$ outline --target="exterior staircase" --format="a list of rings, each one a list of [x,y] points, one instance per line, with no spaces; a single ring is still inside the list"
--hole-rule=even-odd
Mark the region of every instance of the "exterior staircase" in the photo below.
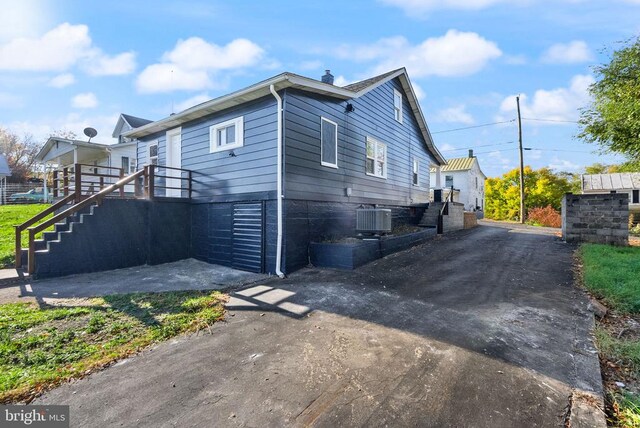
[[[55,223],[54,230],[43,232],[41,239],[34,240],[35,250],[35,255],[36,259],[42,257],[42,255],[49,253],[52,245],[55,245],[65,239],[69,239],[69,235],[73,232],[73,227],[75,223],[83,223],[87,216],[92,216],[97,205],[90,205],[67,217],[61,222]],[[28,266],[28,248],[21,248],[21,268],[26,271]]]
[[[444,203],[440,202],[432,202],[426,210],[425,210],[419,225],[425,227],[437,227],[438,223],[438,219],[441,210]]]

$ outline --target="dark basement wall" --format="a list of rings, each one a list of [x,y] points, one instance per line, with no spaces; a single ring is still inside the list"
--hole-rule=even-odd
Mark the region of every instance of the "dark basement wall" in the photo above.
[[[309,264],[309,243],[314,242],[320,242],[356,236],[356,209],[363,207],[370,208],[374,206],[355,203],[322,202],[314,201],[291,200],[284,200],[285,218],[285,247],[283,251],[283,264],[287,273],[297,270]],[[413,207],[376,205],[377,208],[388,208],[392,210],[392,227],[404,224],[418,225],[427,204]]]
[[[146,264],[157,264],[174,261],[190,257],[191,215],[191,205],[187,202],[127,200],[107,199],[98,207],[93,207],[93,215],[84,215],[81,222],[72,223],[72,233],[61,232],[59,241],[49,242],[49,253],[36,253],[36,277],[41,278],[102,271]]]

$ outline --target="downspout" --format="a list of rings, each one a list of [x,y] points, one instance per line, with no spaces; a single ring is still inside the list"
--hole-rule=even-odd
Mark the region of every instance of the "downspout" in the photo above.
[[[277,237],[276,260],[276,273],[280,278],[284,278],[284,274],[281,270],[282,249],[283,229],[283,194],[282,171],[282,135],[283,131],[282,126],[282,99],[277,93],[273,84],[270,84],[270,90],[277,101],[277,191]]]

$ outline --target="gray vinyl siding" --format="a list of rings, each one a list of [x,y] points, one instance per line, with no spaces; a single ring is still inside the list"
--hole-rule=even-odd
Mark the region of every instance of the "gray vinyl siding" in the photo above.
[[[269,195],[274,198],[276,188],[277,122],[275,97],[270,96],[209,116],[182,125],[181,134],[182,147],[181,162],[182,168],[193,171],[194,187],[194,199],[199,202],[228,200],[230,195],[236,197],[231,199],[242,199],[241,195]],[[230,150],[210,153],[209,129],[212,125],[239,117],[244,117],[244,134],[243,147],[233,149],[234,157],[230,156]],[[138,145],[138,158],[141,165],[148,163],[147,154],[147,146],[149,142],[157,140],[159,144],[158,153],[158,164],[166,165],[166,133],[162,132],[145,138]]]
[[[428,150],[398,78],[382,85],[359,98],[350,101],[356,110],[348,114],[345,109],[347,102],[314,95],[296,90],[287,90],[285,97],[285,194],[286,199],[407,205],[426,203],[429,199],[429,165],[436,162]],[[338,169],[322,166],[320,156],[320,138],[321,116],[338,123]],[[365,175],[366,143],[367,135],[387,145],[387,179]],[[403,93],[403,123],[394,120],[393,101],[393,88]],[[412,186],[413,157],[419,160],[419,186]],[[347,187],[352,188],[352,197],[345,196]]]

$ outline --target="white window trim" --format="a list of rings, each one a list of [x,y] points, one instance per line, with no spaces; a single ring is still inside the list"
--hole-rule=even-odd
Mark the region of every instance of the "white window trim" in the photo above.
[[[151,165],[152,163],[151,148],[153,145],[157,146],[157,155],[153,157],[155,158],[157,162],[155,163],[159,163],[159,147],[158,140],[154,141],[147,144],[147,164]]]
[[[419,159],[415,158],[413,159],[412,170],[412,185],[418,187],[420,187],[420,168]],[[417,183],[413,181],[413,174],[416,173]]]
[[[393,103],[393,107],[394,119],[400,123],[402,124],[403,122],[403,97],[401,93],[396,89],[394,89]],[[396,118],[396,106],[395,104],[396,96],[399,96],[400,100],[398,120],[398,118]]]
[[[321,155],[321,165],[324,166],[333,168],[338,169],[338,164],[337,166],[338,158],[338,127],[337,123],[331,120],[321,116],[321,135],[320,139]],[[334,164],[327,162],[323,161],[323,130],[323,121],[330,123],[335,126],[335,141],[334,145],[335,149],[335,155],[336,163]]]
[[[380,144],[384,146],[384,157],[385,161],[383,167],[383,175],[378,175],[374,173],[370,173],[366,171],[366,159],[370,159],[369,158],[366,153],[366,145],[365,146],[365,174],[370,176],[383,179],[387,179],[387,172],[388,158],[387,145],[384,143],[372,137],[368,136],[366,138],[366,144],[370,142],[374,143],[375,145]],[[375,157],[374,159],[374,172],[375,170]],[[377,153],[377,150],[374,150],[374,153]]]
[[[243,146],[244,141],[243,116],[242,116],[210,126],[209,130],[210,144],[210,153],[222,152],[239,148]],[[234,125],[235,125],[235,143],[218,147],[217,144],[217,134],[218,130],[228,127]]]

